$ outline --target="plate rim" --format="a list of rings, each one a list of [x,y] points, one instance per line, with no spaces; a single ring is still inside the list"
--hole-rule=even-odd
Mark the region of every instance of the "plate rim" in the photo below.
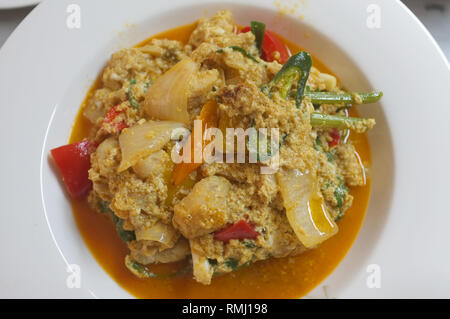
[[[15,0],[0,0],[0,10],[10,10],[28,7],[36,5],[37,5],[43,0],[19,0],[21,1]]]

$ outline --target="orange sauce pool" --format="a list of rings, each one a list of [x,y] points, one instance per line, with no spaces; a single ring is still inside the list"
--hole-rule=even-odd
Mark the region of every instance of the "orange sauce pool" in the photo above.
[[[191,276],[167,279],[140,279],[131,274],[124,265],[124,258],[128,252],[126,245],[118,236],[111,222],[104,216],[92,210],[85,201],[72,201],[74,217],[84,240],[95,258],[104,269],[120,286],[133,295],[140,298],[298,298],[307,294],[331,273],[347,253],[356,237],[362,224],[368,203],[370,191],[370,179],[365,187],[351,187],[351,193],[354,197],[353,205],[338,224],[339,228],[338,234],[326,241],[317,248],[310,250],[299,256],[261,261],[226,275],[213,278],[211,285],[207,286],[195,282]],[[92,92],[100,86],[100,76],[89,92],[76,118],[69,142],[76,142],[89,136],[91,125],[82,113],[86,101]],[[192,24],[169,30],[155,36],[137,45],[144,45],[153,38],[164,38],[182,41],[186,43],[196,24]],[[349,138],[354,144],[364,165],[370,165],[371,158],[368,140],[365,134],[350,134]],[[179,264],[154,265],[151,270],[168,273],[181,266]],[[321,62],[313,58],[314,64],[320,70],[331,73]],[[294,54],[302,49],[298,46],[285,40],[290,49]],[[349,109],[350,116],[358,116],[356,109]]]

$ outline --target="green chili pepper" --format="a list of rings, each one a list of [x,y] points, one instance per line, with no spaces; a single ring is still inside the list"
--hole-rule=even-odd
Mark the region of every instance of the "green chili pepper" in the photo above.
[[[249,53],[244,49],[238,46],[231,46],[227,47],[232,49],[232,50],[240,52],[245,56],[257,63],[259,63],[259,62],[254,56]],[[215,52],[219,53],[223,53],[224,51],[224,49],[220,49]]]
[[[310,55],[306,51],[302,51],[290,57],[286,63],[284,64],[282,68],[272,80],[269,84],[269,92],[276,86],[280,88],[280,97],[286,98],[296,78],[298,77],[297,90],[295,98],[297,108],[299,108],[302,100],[306,85],[306,82],[308,78],[312,64],[312,59]]]
[[[261,54],[262,50],[266,26],[264,23],[256,21],[251,21],[251,30],[252,32],[255,36],[255,43],[259,53]]]

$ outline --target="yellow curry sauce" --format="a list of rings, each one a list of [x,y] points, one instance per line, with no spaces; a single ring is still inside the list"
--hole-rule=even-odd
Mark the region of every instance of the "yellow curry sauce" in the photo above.
[[[124,259],[128,252],[127,246],[119,237],[111,221],[105,216],[91,209],[86,201],[71,200],[75,219],[84,240],[97,261],[118,284],[137,298],[298,298],[307,294],[331,273],[347,253],[358,233],[364,218],[370,192],[370,177],[366,185],[362,187],[352,187],[350,194],[354,196],[353,204],[346,212],[344,217],[338,222],[339,232],[316,248],[294,257],[274,258],[257,262],[252,265],[225,275],[214,277],[210,285],[203,285],[197,282],[189,275],[181,277],[164,279],[159,278],[149,279],[139,279],[126,268]],[[91,124],[83,115],[86,98],[76,118],[70,138],[70,144],[89,136]],[[154,38],[164,38],[186,42],[197,24],[192,24],[173,29],[157,35],[137,45],[144,45]],[[370,167],[371,158],[368,140],[365,134],[351,133],[349,137],[364,164]],[[180,263],[152,265],[151,269],[157,273],[169,273],[184,266]],[[319,60],[313,58],[315,67],[322,71],[332,74]],[[301,51],[301,47],[283,39],[293,53]],[[88,96],[98,88],[101,82],[99,77],[89,92]],[[349,116],[358,116],[356,109],[349,109]]]

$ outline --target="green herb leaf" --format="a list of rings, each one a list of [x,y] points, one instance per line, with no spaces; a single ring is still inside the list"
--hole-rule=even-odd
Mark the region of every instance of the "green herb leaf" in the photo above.
[[[216,259],[212,259],[208,258],[208,261],[211,266],[216,267],[218,263]]]
[[[231,270],[235,270],[237,269],[239,265],[237,260],[232,258],[228,258],[225,262],[225,264],[227,267],[233,269]]]
[[[139,104],[135,99],[130,96],[129,97],[129,102],[132,107],[137,109],[138,107],[139,109]]]
[[[339,222],[344,216],[344,213],[341,209],[335,219],[335,222]]]
[[[345,186],[346,185],[342,183],[340,184],[339,184],[334,193],[335,199],[336,197],[337,205],[338,207],[342,207],[346,195],[349,191],[349,189]]]
[[[247,240],[243,242],[243,244],[246,248],[250,248],[250,249],[254,248],[258,247],[257,246],[254,241]]]
[[[191,266],[188,266],[178,271],[172,273],[164,274],[157,274],[153,272],[147,267],[133,260],[128,256],[125,259],[125,264],[128,269],[134,274],[140,278],[152,278],[163,279],[172,278],[180,276],[186,275],[192,271]]]
[[[104,214],[105,214],[111,218],[116,228],[116,230],[120,238],[126,242],[128,242],[136,239],[134,231],[128,231],[123,229],[123,226],[124,220],[117,217],[114,213],[109,207],[109,203],[100,199],[99,199],[97,203],[99,210]]]
[[[327,158],[328,162],[333,162],[334,158],[334,154],[332,152],[328,151],[326,152],[325,153],[325,154]]]
[[[145,82],[144,87],[144,93],[147,93],[149,88],[150,87],[152,83],[151,80],[147,80],[149,81]]]
[[[245,56],[253,61],[257,63],[259,63],[259,62],[253,55],[249,53],[244,49],[238,46],[229,46],[228,48],[232,49],[232,50],[240,52]],[[220,49],[215,52],[219,53],[223,53],[224,51],[224,49]]]
[[[123,229],[123,225],[124,221],[125,220],[121,219],[114,214],[113,215],[113,220],[116,226],[116,229],[118,234],[120,238],[126,242],[128,242],[132,241],[136,239],[134,231],[128,231]]]
[[[106,214],[113,214],[112,210],[109,207],[109,203],[100,199],[99,199],[97,203],[99,209],[101,213]]]
[[[322,146],[322,142],[319,135],[318,137],[317,135],[315,142],[317,146]]]
[[[138,107],[139,109],[139,104],[135,99],[133,95],[132,88],[132,86],[136,84],[136,81],[133,77],[130,81],[130,86],[129,86],[127,91],[128,99],[129,102],[132,107],[137,109]]]
[[[123,227],[124,220],[119,218],[115,215],[114,214],[115,217],[113,219],[116,225],[116,229],[118,234],[120,238],[126,242],[128,242],[132,241],[136,239],[134,231],[132,231],[124,230]]]

